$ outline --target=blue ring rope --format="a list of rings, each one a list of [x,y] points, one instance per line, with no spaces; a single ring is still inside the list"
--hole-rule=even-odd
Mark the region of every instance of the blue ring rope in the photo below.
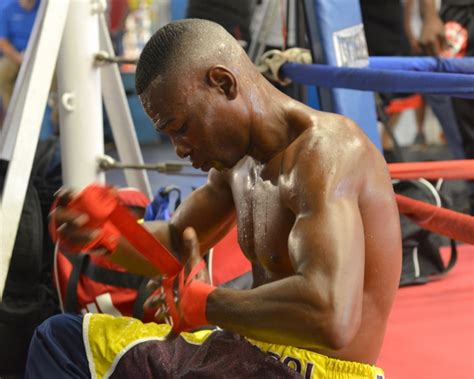
[[[474,74],[474,57],[454,58],[426,57],[390,57],[374,56],[369,58],[369,68],[376,69],[402,70],[423,71],[439,72],[465,74]]]
[[[339,67],[317,64],[303,64],[288,62],[283,65],[280,70],[280,76],[288,78],[298,83],[330,88],[344,88],[358,90],[391,93],[409,92],[434,94],[468,98],[474,98],[474,75],[453,73],[435,72],[424,72],[409,70]]]

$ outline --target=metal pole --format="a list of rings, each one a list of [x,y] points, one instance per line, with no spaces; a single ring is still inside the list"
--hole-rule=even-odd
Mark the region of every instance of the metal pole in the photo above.
[[[60,126],[61,152],[63,180],[64,185],[71,188],[80,189],[92,182],[105,182],[105,175],[97,168],[97,157],[104,155],[103,121],[100,71],[95,64],[95,54],[100,50],[99,37],[99,14],[105,7],[105,2],[80,0],[71,0],[57,64]]]
[[[10,122],[19,122],[18,127],[12,125],[18,132],[11,151],[11,156],[3,191],[0,196],[0,302],[2,296],[9,267],[29,179],[48,95],[66,17],[69,2],[65,0],[48,0],[45,4],[44,20],[38,19],[37,23],[43,21],[39,37],[33,44],[30,49],[36,49],[36,54],[28,60],[26,70],[29,80],[23,87],[19,96],[22,104],[18,108],[19,113],[14,115]]]
[[[45,0],[40,5],[27,47],[19,72],[16,79],[14,89],[9,107],[6,112],[3,129],[0,132],[0,159],[9,160],[11,159],[15,142],[18,132],[19,123],[26,96],[27,86],[30,81],[32,69],[32,64],[29,63],[35,60],[37,49],[38,41],[40,37],[40,33],[48,4]]]
[[[129,162],[136,164],[143,164],[143,159],[129,107],[118,66],[109,64],[101,68],[102,84],[102,90],[105,107],[108,115],[114,139],[120,159]],[[153,195],[149,181],[147,171],[137,171],[125,170],[124,174],[128,185],[139,189],[143,192],[151,199]],[[100,15],[99,23],[101,48],[108,56],[113,56],[114,52],[104,15]]]
[[[271,0],[267,0],[260,6],[262,7],[261,12],[262,17],[251,40],[250,45],[248,51],[248,55],[251,60],[255,63],[257,63],[263,52],[266,46],[266,44],[270,30],[272,27],[276,17],[278,8],[279,5],[277,1]]]

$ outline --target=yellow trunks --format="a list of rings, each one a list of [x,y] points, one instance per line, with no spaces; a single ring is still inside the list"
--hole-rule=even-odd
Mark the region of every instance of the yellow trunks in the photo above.
[[[83,331],[84,342],[90,369],[93,378],[108,378],[113,372],[120,359],[133,347],[140,343],[148,341],[162,341],[171,329],[167,324],[144,323],[136,319],[125,317],[117,317],[101,314],[88,314],[84,316]],[[289,367],[301,373],[304,378],[333,379],[384,379],[383,370],[371,365],[334,359],[314,352],[289,346],[277,345],[248,339],[248,342],[268,353]],[[191,333],[182,333],[181,337],[188,343],[195,345],[201,345],[214,332],[210,330],[204,330]]]

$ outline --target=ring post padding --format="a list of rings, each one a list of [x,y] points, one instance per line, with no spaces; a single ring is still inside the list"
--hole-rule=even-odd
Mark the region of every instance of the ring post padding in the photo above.
[[[351,0],[307,0],[315,2],[313,7],[316,11],[316,23],[318,27],[320,44],[322,48],[324,63],[331,66],[362,67],[368,67],[368,55],[359,3]],[[339,113],[354,120],[365,132],[372,142],[381,150],[381,145],[378,131],[374,97],[373,93],[346,89],[332,89],[330,93],[332,98],[330,102],[332,109],[324,109],[324,101],[322,105],[324,111]]]

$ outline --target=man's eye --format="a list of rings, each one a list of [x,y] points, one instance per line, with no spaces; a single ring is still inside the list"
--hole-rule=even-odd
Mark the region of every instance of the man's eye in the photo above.
[[[175,133],[178,134],[184,134],[188,129],[188,123],[183,123],[181,127],[179,129],[175,130]]]

